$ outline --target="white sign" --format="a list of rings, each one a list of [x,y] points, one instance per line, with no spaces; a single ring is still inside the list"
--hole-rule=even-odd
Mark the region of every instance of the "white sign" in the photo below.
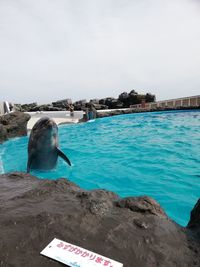
[[[85,249],[69,243],[62,241],[58,239],[54,238],[52,242],[39,254],[41,254],[65,264],[71,267],[123,267],[123,264],[108,258],[95,253]]]

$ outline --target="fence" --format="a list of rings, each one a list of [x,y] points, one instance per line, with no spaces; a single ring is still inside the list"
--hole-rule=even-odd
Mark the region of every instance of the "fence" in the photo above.
[[[198,96],[193,96],[181,98],[167,100],[154,102],[131,105],[130,108],[137,109],[154,109],[159,108],[163,109],[168,108],[185,108],[200,107],[200,95],[196,95]]]

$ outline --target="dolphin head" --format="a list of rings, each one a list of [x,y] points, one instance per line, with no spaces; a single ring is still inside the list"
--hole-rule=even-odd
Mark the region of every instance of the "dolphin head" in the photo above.
[[[31,168],[32,169],[49,170],[55,168],[55,167],[57,163],[58,156],[60,157],[71,166],[71,163],[67,156],[58,148],[58,128],[56,123],[51,118],[47,117],[43,117],[39,120],[38,120],[32,129],[29,140],[28,147],[28,153],[27,172],[29,172]]]
[[[30,137],[32,141],[34,140],[38,143],[40,143],[44,148],[44,146],[53,147],[58,146],[58,128],[55,122],[51,118],[47,117],[42,117],[34,126],[31,132],[31,136]]]

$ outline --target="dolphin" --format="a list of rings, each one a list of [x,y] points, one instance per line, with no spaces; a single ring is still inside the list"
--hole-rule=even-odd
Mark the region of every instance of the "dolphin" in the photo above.
[[[71,163],[67,156],[58,148],[58,128],[56,123],[51,118],[47,117],[43,117],[37,121],[33,127],[29,138],[28,149],[28,153],[27,172],[29,173],[31,169],[44,170],[49,170],[55,168],[57,163],[58,155],[64,160],[71,166]]]

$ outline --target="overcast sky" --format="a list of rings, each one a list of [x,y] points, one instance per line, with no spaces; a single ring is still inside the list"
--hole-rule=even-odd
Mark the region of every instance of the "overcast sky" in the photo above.
[[[48,103],[54,100],[70,98],[74,101],[80,99],[102,98],[108,96],[118,97],[121,92],[134,89],[140,93],[149,92],[156,94],[157,100],[200,94],[200,0],[38,0],[0,0],[0,100],[6,100],[21,103],[27,103],[35,101],[39,103]]]

